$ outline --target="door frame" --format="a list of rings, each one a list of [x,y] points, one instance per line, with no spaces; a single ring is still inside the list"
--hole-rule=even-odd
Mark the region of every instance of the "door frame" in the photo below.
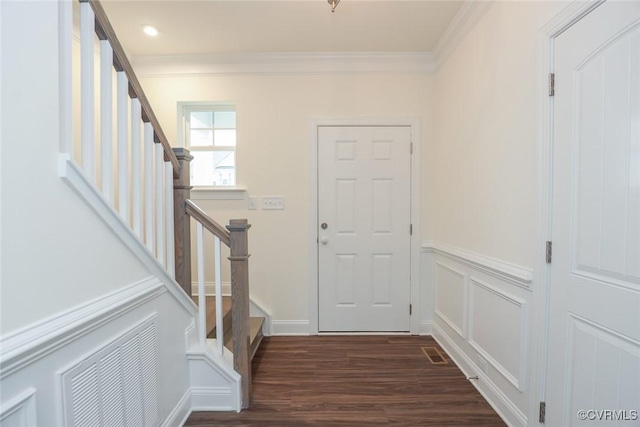
[[[319,334],[319,283],[317,227],[318,218],[318,132],[320,127],[347,127],[351,126],[384,127],[408,127],[411,131],[411,138],[413,145],[413,153],[411,157],[411,182],[410,219],[413,226],[413,232],[410,238],[410,304],[412,304],[412,313],[410,319],[410,334],[418,335],[421,313],[420,279],[421,267],[420,261],[421,247],[421,147],[422,143],[420,118],[326,118],[310,120],[310,167],[311,175],[309,185],[309,204],[310,208],[309,235],[309,273],[308,282],[309,304],[309,335],[315,335]]]
[[[538,56],[537,64],[538,96],[538,133],[536,154],[537,158],[537,188],[536,205],[537,219],[535,235],[534,262],[534,275],[532,307],[532,324],[537,326],[532,329],[532,336],[530,350],[531,363],[530,400],[528,417],[530,425],[543,425],[539,420],[539,403],[546,400],[546,381],[548,342],[549,313],[551,277],[551,265],[546,263],[546,242],[552,240],[553,152],[554,98],[548,94],[549,82],[549,74],[554,72],[554,39],[607,0],[592,0],[588,1],[574,0],[541,28],[537,34]]]

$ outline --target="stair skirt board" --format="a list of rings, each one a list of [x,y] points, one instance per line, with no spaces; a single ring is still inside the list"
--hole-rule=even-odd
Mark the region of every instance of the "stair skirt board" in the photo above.
[[[228,351],[223,359],[208,349],[202,350],[198,349],[187,352],[187,357],[189,364],[191,391],[191,410],[196,411],[241,411],[241,377],[233,368],[233,362]],[[207,345],[209,347],[213,340],[208,340]]]

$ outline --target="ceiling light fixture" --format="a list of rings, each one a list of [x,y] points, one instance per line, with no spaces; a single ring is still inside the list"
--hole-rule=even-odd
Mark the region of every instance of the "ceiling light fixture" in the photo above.
[[[158,29],[156,27],[149,25],[147,25],[143,27],[143,32],[149,36],[154,37],[158,35],[159,33]]]
[[[337,5],[339,4],[340,0],[327,0],[328,2],[331,6],[331,11],[334,12]]]

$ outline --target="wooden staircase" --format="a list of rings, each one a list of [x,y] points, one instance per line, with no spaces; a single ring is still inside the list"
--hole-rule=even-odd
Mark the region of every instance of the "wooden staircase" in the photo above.
[[[223,309],[224,345],[228,350],[233,351],[232,301],[230,296],[223,296]],[[263,325],[265,320],[264,317],[250,317],[250,330],[251,360],[257,351],[264,336],[262,330]],[[216,338],[216,296],[206,296],[206,312],[207,338]],[[198,304],[198,296],[193,296],[194,303]]]

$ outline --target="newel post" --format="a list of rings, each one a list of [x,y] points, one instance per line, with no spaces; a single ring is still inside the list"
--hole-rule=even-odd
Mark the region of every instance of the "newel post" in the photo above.
[[[250,403],[252,382],[251,378],[250,331],[249,277],[248,262],[249,257],[248,248],[248,230],[251,226],[246,219],[232,219],[227,227],[230,233],[230,246],[231,276],[233,346],[234,364],[235,370],[241,375],[242,403],[242,408],[248,408]]]
[[[188,149],[184,148],[172,148],[179,162],[181,172],[179,177],[174,179],[174,225],[175,247],[175,278],[178,283],[189,296],[192,294],[191,267],[190,217],[186,214],[186,202],[190,197],[190,191],[192,187],[190,184],[190,161],[194,158],[190,154]]]

